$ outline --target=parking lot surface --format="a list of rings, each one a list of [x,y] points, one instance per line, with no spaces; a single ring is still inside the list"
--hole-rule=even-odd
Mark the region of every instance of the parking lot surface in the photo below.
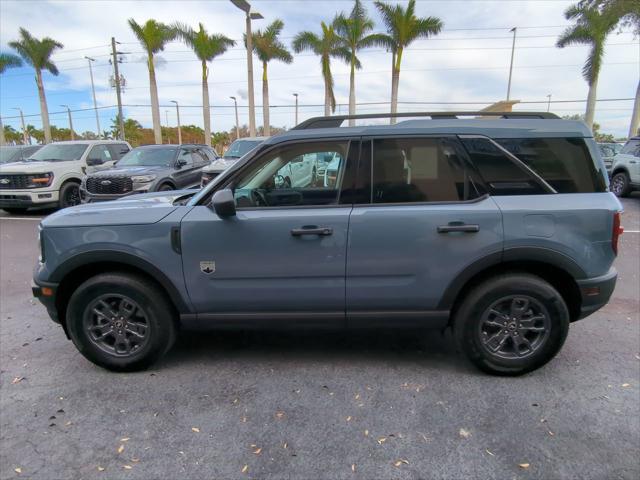
[[[36,236],[39,212],[18,217],[0,216],[0,478],[90,478],[301,478],[308,479],[395,478],[638,478],[640,474],[640,304],[640,195],[623,200],[625,229],[616,266],[620,274],[612,301],[598,313],[572,325],[567,342],[557,358],[542,369],[520,378],[496,378],[479,373],[456,353],[450,335],[437,332],[304,332],[270,333],[184,331],[173,350],[149,371],[130,374],[113,374],[88,363],[30,295],[30,279],[37,255]]]

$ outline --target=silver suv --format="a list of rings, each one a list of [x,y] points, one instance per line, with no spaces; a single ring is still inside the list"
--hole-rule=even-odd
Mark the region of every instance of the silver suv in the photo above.
[[[133,199],[74,207],[49,216],[40,224],[41,259],[35,271],[34,292],[86,359],[113,370],[134,370],[150,365],[172,347],[179,325],[195,321],[219,328],[336,327],[452,328],[460,348],[477,367],[494,374],[513,375],[535,370],[553,358],[565,342],[570,323],[590,315],[608,302],[618,277],[614,265],[620,232],[620,202],[608,189],[608,177],[590,130],[581,122],[562,120],[548,113],[457,113],[396,114],[419,118],[390,125],[339,127],[346,118],[366,119],[372,116],[311,118],[288,132],[269,138],[197,193],[162,192],[137,195]],[[283,172],[304,158],[337,159],[326,183],[310,176],[291,183],[282,181]]]
[[[619,197],[627,197],[632,191],[640,189],[640,137],[632,137],[627,142],[619,153],[614,157],[611,169],[611,190]]]

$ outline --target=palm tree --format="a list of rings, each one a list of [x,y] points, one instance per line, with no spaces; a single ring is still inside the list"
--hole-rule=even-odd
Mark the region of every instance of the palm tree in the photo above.
[[[252,40],[253,48],[263,65],[262,83],[263,87],[263,135],[270,136],[269,101],[267,67],[268,62],[272,60],[279,60],[288,64],[292,63],[293,57],[282,42],[278,38],[283,28],[284,24],[282,20],[276,19],[262,31],[258,30],[252,34]]]
[[[40,39],[34,38],[25,28],[19,28],[20,39],[9,43],[10,47],[17,51],[24,61],[35,69],[36,75],[36,81],[39,95],[42,121],[44,133],[44,139],[47,144],[51,141],[51,134],[48,111],[42,77],[42,70],[44,69],[57,76],[59,72],[55,64],[51,61],[51,57],[55,50],[63,48],[62,44],[48,37]]]
[[[399,5],[390,5],[377,0],[375,4],[379,11],[389,34],[375,43],[385,46],[392,52],[392,75],[391,114],[397,113],[398,92],[402,57],[405,48],[418,38],[425,38],[437,34],[442,30],[443,23],[438,17],[428,17],[420,18],[415,16],[415,0],[409,0],[406,9]],[[391,123],[395,123],[395,119],[391,117]]]
[[[163,50],[167,43],[173,40],[177,37],[177,32],[175,28],[156,21],[152,19],[149,20],[143,25],[138,24],[132,17],[127,21],[130,27],[146,52],[148,57],[147,64],[149,72],[150,90],[154,136],[156,144],[162,144],[161,124],[154,61],[154,55]]]
[[[333,89],[333,77],[331,71],[330,61],[331,57],[336,57],[348,62],[350,58],[350,53],[348,49],[343,46],[342,41],[336,32],[334,24],[328,25],[324,22],[321,22],[322,34],[319,36],[313,32],[305,31],[298,33],[295,37],[293,43],[294,52],[299,53],[305,50],[309,50],[321,57],[321,64],[325,90],[325,116],[329,116],[335,110],[336,104]]]
[[[16,55],[9,53],[0,53],[0,74],[5,72],[9,68],[18,67],[22,66],[22,61],[20,57]]]
[[[201,62],[202,72],[202,93],[205,143],[211,147],[211,132],[210,109],[209,92],[208,85],[209,69],[206,63],[211,61],[216,57],[225,53],[228,47],[234,46],[236,42],[223,35],[215,34],[208,34],[202,23],[199,23],[199,28],[197,31],[183,24],[175,24],[178,35],[194,52],[197,57]]]
[[[614,30],[620,19],[617,15],[612,14],[606,10],[601,10],[596,6],[572,5],[565,12],[565,19],[572,20],[576,23],[567,28],[561,35],[556,44],[559,49],[576,43],[591,46],[589,54],[582,70],[583,75],[589,86],[585,116],[585,123],[592,129],[597,95],[597,84],[604,54],[604,46],[608,35]]]
[[[367,16],[366,11],[360,0],[355,0],[354,7],[348,16],[341,14],[334,21],[336,30],[340,36],[344,45],[349,51],[350,75],[349,106],[349,115],[353,115],[356,113],[355,74],[355,70],[361,68],[361,64],[357,56],[357,51],[361,49],[369,47],[384,42],[384,36],[379,34],[368,34],[374,27],[373,21]],[[349,126],[355,125],[355,120],[349,119]]]

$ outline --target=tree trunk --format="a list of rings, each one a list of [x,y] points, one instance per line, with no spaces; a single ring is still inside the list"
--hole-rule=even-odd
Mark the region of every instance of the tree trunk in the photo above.
[[[330,90],[329,79],[325,76],[324,76],[325,98],[324,115],[326,116],[330,116],[331,114],[331,105]]]
[[[268,78],[267,73],[267,62],[263,62],[263,74],[262,78],[263,92],[262,91],[263,99],[263,136],[270,136],[270,129],[269,106]]]
[[[51,131],[50,127],[48,110],[47,105],[45,93],[42,80],[42,75],[40,70],[36,68],[36,79],[39,96],[42,122],[44,134],[44,143],[47,144],[51,142]]]
[[[6,143],[5,135],[4,130],[4,126],[0,118],[0,146],[4,146]]]
[[[349,115],[355,115],[356,111],[355,88],[355,64],[353,60],[351,62],[350,80],[349,103]],[[349,119],[349,126],[355,126],[355,119]]]
[[[156,144],[162,144],[162,137],[158,97],[156,79],[155,74],[155,70],[153,62],[153,56],[149,54],[148,61],[150,88],[150,92],[152,112],[152,118],[154,134],[154,139]]]
[[[205,61],[202,61],[202,88],[203,110],[204,131],[205,135],[205,143],[207,146],[211,146],[211,135],[210,112],[210,106],[208,86],[208,69]]]
[[[640,130],[640,79],[637,88],[636,93],[633,111],[628,136],[630,138],[640,134],[639,128]]]
[[[585,115],[585,122],[590,129],[592,129],[594,120],[596,103],[597,94],[598,74],[595,74],[592,81],[589,85],[589,90],[588,94],[586,110]]]

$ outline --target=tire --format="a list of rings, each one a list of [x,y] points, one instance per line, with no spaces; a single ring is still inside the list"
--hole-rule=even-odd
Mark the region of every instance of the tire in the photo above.
[[[565,301],[555,288],[541,278],[525,273],[512,273],[489,278],[469,292],[464,299],[454,318],[454,335],[459,348],[473,364],[483,371],[491,374],[512,376],[525,374],[542,366],[548,362],[558,353],[565,341],[568,333],[570,318]],[[494,312],[509,312],[509,315],[497,316]],[[499,346],[497,350],[492,349]]]
[[[169,184],[165,183],[166,184],[162,184],[158,189],[158,191],[170,191],[174,190],[173,186]]]
[[[59,209],[67,208],[73,206],[79,205],[81,203],[80,190],[80,186],[78,183],[70,181],[62,185],[59,194]]]
[[[3,208],[1,209],[10,214],[23,214],[29,209],[25,208],[18,208],[6,207],[8,208]]]
[[[611,191],[618,197],[627,197],[631,192],[630,178],[626,172],[622,171],[613,175],[610,184]]]
[[[107,273],[97,275],[82,283],[74,292],[69,301],[66,317],[67,328],[73,342],[81,354],[90,361],[97,365],[112,371],[133,371],[142,370],[150,366],[172,347],[176,336],[176,325],[172,313],[174,308],[166,299],[166,294],[152,281],[144,277],[123,273]]]

